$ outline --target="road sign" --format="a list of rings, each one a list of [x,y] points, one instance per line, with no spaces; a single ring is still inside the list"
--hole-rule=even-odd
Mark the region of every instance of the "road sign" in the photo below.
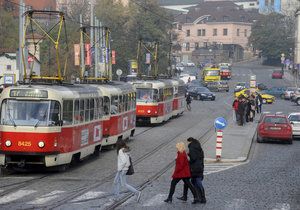
[[[227,125],[227,123],[226,119],[222,117],[217,117],[219,118],[216,118],[214,122],[214,126],[216,129],[220,129],[220,130],[224,129]]]
[[[116,73],[118,76],[122,75],[122,70],[121,69],[117,69],[116,72]]]

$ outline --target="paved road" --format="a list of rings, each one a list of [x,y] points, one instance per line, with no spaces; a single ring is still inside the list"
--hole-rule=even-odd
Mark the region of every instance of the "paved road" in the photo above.
[[[299,206],[299,148],[300,140],[292,145],[270,144],[254,144],[253,153],[249,162],[225,164],[205,164],[206,174],[205,183],[208,201],[204,208],[213,209],[294,209]],[[144,187],[141,202],[137,205],[132,198],[119,208],[126,209],[142,209],[146,208],[153,209],[181,209],[185,208],[190,209],[195,208],[189,203],[183,203],[176,201],[171,205],[164,204],[162,200],[168,192],[172,167],[167,167],[168,163],[172,163],[176,154],[175,143],[185,139],[190,136],[205,136],[212,127],[213,120],[218,116],[231,117],[232,92],[227,93],[218,93],[216,102],[204,101],[193,101],[193,110],[161,126],[137,128],[137,135],[129,144],[132,149],[132,156],[135,162],[136,175],[128,177],[128,181],[136,186]],[[8,176],[0,177],[0,209],[8,209],[48,208],[53,209],[104,209],[112,204],[110,191],[113,177],[116,167],[116,154],[114,150],[101,153],[100,157],[87,160],[64,173],[21,173]],[[271,81],[270,76],[270,70],[251,64],[244,64],[233,68],[233,78],[230,84],[232,88],[236,81],[249,81],[251,73],[260,74],[259,79],[265,78],[267,84],[283,85],[288,82],[284,80]],[[300,109],[288,101],[279,100],[273,105],[264,105],[263,110],[281,111],[288,112]],[[207,140],[203,137],[202,144]],[[159,172],[163,172],[156,177]]]

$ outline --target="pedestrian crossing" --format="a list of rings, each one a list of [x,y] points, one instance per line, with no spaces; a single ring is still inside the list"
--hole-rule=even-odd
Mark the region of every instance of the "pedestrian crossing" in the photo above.
[[[32,206],[43,206],[52,204],[71,193],[63,190],[53,190],[49,192],[45,189],[41,189],[42,193],[37,189],[20,189],[13,192],[9,193],[0,197],[0,207],[10,205],[15,202],[21,203],[25,205]],[[84,203],[95,200],[100,199],[107,200],[111,199],[111,192],[107,192],[94,190],[95,191],[89,191],[75,198],[67,203],[73,204]],[[220,172],[239,165],[244,163],[209,163],[205,165],[205,169],[204,174],[207,175]],[[159,200],[166,196],[158,193],[157,195],[145,202],[143,205],[147,206],[151,206]],[[132,203],[135,199],[127,201]],[[1,188],[0,193],[5,191]],[[109,203],[106,200],[105,203]],[[9,177],[10,179],[13,177]]]

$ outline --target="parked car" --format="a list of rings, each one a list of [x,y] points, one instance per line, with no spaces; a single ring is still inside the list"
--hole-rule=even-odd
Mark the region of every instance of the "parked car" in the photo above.
[[[262,101],[264,104],[269,103],[267,104],[271,104],[275,101],[275,97],[272,95],[271,95],[264,93],[258,91],[260,90],[256,89],[255,88],[255,92],[257,92],[261,95],[262,99]],[[234,95],[236,97],[240,97],[238,96],[242,95],[246,97],[249,97],[251,93],[251,90],[249,88],[245,88],[247,89],[244,89],[238,92],[235,92]]]
[[[274,70],[272,74],[272,79],[282,79],[283,77],[283,72],[280,70]]]
[[[272,95],[278,98],[284,98],[285,94],[286,87],[274,87],[261,91],[261,93],[263,93],[267,94]]]
[[[265,90],[269,88],[265,85],[266,84],[261,83],[259,83],[258,82],[257,87],[259,90]]]
[[[189,89],[188,92],[194,99],[201,100],[213,100],[211,101],[215,100],[215,94],[213,94],[210,90],[205,87],[196,87]]]
[[[299,139],[300,135],[300,112],[296,113],[293,113],[289,114],[288,118],[292,126],[292,128],[293,138],[297,138],[298,137]]]
[[[216,92],[224,91],[229,92],[229,86],[227,82],[223,81],[217,81],[215,82],[211,82],[207,83],[207,86],[206,87],[211,91],[218,91]]]
[[[247,82],[239,82],[235,85],[234,92],[242,91],[240,90],[242,90],[248,87],[249,86],[245,83]]]
[[[287,88],[284,94],[284,99],[288,99],[287,100],[291,99],[293,94],[295,93],[293,92],[297,90],[297,88],[298,87],[287,87]],[[300,89],[300,88],[298,88],[299,91]]]
[[[286,115],[270,114],[263,114],[258,124],[257,129],[257,143],[261,143],[268,140],[272,140],[285,142],[291,144],[293,143],[292,132],[292,127]]]
[[[231,70],[227,67],[219,67],[221,68],[220,73],[221,79],[223,80],[227,80],[231,79]]]
[[[299,91],[295,91],[294,93],[293,91],[293,95],[291,92],[291,101],[294,102],[298,105],[300,105],[300,92]]]
[[[195,67],[195,64],[192,62],[187,62],[186,66],[189,67]]]

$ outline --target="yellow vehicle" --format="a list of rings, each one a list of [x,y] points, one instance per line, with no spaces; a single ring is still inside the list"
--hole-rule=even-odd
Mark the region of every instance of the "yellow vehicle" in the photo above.
[[[220,72],[220,68],[216,66],[211,66],[213,67],[205,67],[202,72],[202,79],[204,83],[212,82],[216,81],[220,81],[221,79]]]
[[[263,93],[261,93],[260,94],[259,89],[258,90],[256,87],[255,92],[257,92],[261,95],[262,99],[262,101],[264,104],[269,103],[267,104],[271,104],[275,101],[275,97],[271,95]],[[234,93],[234,96],[237,97],[241,95],[245,96],[246,97],[250,96],[251,91],[249,90],[251,89],[247,88],[245,89],[244,89],[240,91]]]

